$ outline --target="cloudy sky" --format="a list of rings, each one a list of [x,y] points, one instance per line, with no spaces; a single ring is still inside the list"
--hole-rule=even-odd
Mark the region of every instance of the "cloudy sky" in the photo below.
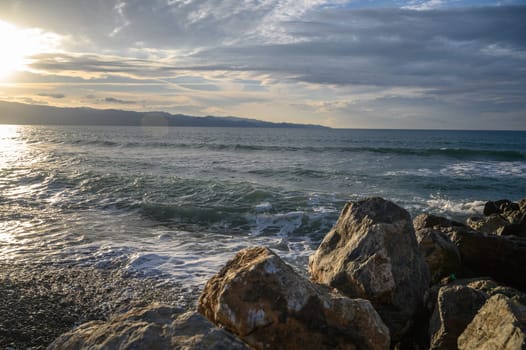
[[[0,39],[3,46],[0,61],[0,100],[63,106],[83,106],[137,110],[158,110],[196,115],[230,115],[268,120],[321,124],[334,127],[383,128],[526,129],[526,0],[332,0],[45,0],[1,0],[0,5]]]

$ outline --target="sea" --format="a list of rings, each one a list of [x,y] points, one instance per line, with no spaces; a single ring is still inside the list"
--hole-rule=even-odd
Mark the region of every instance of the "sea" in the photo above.
[[[481,214],[485,201],[505,198],[516,201],[526,196],[526,131],[347,130],[335,129],[145,127],[103,126],[30,126],[0,125],[0,262],[16,264],[44,264],[56,266],[115,269],[131,276],[154,277],[160,281],[177,281],[190,291],[197,290],[238,251],[246,247],[260,245],[268,246],[299,271],[305,271],[309,257],[335,222],[346,202],[372,196],[379,196],[397,203],[415,216],[421,213],[432,213],[459,220]]]

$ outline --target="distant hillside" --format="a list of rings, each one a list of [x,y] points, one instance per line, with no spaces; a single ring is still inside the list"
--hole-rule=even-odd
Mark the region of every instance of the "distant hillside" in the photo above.
[[[86,108],[62,108],[0,101],[0,124],[22,124],[45,125],[113,125],[136,126],[160,126],[201,127],[255,127],[278,128],[326,128],[324,126],[287,123],[274,123],[251,119],[232,117],[217,117],[213,116],[199,117],[161,112],[139,112],[109,109],[105,110]]]

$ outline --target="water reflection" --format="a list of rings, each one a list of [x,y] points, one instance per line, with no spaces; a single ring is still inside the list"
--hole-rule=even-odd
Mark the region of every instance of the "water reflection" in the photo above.
[[[10,125],[0,125],[0,169],[4,169],[9,167],[18,161],[23,154],[26,147],[20,136],[21,130],[22,127],[18,126]]]

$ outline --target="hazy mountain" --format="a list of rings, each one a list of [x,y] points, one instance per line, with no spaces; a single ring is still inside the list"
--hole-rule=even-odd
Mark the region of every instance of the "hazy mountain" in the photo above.
[[[0,124],[23,124],[46,125],[117,125],[140,126],[192,126],[215,127],[259,127],[282,128],[324,128],[324,126],[287,123],[274,123],[251,119],[232,117],[217,117],[213,116],[199,117],[161,112],[139,112],[109,109],[104,110],[89,108],[62,108],[0,101]]]

